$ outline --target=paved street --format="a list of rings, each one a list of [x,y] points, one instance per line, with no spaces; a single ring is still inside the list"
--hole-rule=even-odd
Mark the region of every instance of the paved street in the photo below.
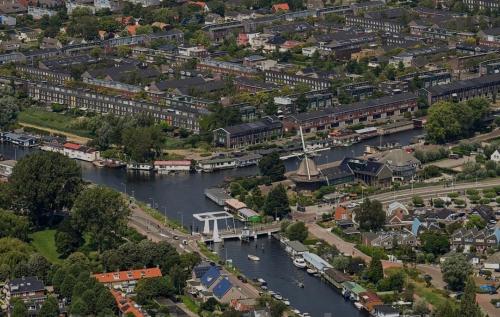
[[[442,185],[423,187],[419,188],[409,189],[398,191],[392,192],[394,191],[369,196],[370,199],[376,199],[380,201],[384,204],[387,204],[395,200],[401,202],[405,202],[411,200],[413,196],[417,195],[423,198],[427,199],[432,197],[436,197],[443,196],[451,192],[469,189],[473,188],[476,189],[482,189],[500,185],[500,178],[490,179],[482,180],[477,182],[461,183],[456,185],[452,187],[445,187]]]

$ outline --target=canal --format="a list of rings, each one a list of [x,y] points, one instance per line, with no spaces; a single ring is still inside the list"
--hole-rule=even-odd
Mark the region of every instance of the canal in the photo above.
[[[259,172],[257,167],[252,167],[208,173],[169,175],[155,175],[151,173],[129,173],[122,169],[95,168],[92,164],[81,162],[84,179],[99,184],[106,185],[135,197],[135,198],[155,206],[169,217],[183,223],[186,228],[200,226],[194,222],[192,215],[195,213],[220,210],[218,206],[204,196],[204,190],[209,187],[213,187],[222,183],[226,177],[237,177],[255,175]],[[335,290],[318,279],[296,269],[286,252],[280,247],[279,242],[269,238],[258,239],[258,244],[264,246],[264,253],[258,247],[260,262],[254,263],[247,260],[247,253],[255,253],[255,245],[249,244],[242,244],[238,241],[229,241],[225,243],[225,250],[218,250],[224,259],[226,254],[242,272],[250,277],[262,277],[268,282],[271,289],[289,299],[294,307],[303,312],[308,312],[314,317],[318,317],[326,315],[344,317],[356,316],[360,314],[351,303],[345,302]],[[315,161],[319,164],[340,160],[346,157],[362,155],[366,145],[375,145],[396,142],[406,146],[412,137],[421,134],[422,130],[411,130],[384,137],[382,141],[378,138],[367,140],[349,147],[341,147],[321,152],[321,157],[316,157]],[[6,159],[20,158],[31,150],[22,149],[8,144],[0,144],[0,151]],[[290,159],[284,163],[288,170],[295,170],[298,166],[300,160]],[[303,279],[305,285],[304,290],[294,286],[297,280]]]

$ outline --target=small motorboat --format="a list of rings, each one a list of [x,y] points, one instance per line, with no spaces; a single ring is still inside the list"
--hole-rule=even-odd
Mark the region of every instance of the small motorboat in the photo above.
[[[273,291],[271,290],[270,289],[268,293],[270,296],[273,296],[277,294]]]
[[[277,293],[273,295],[274,298],[278,300],[283,300],[283,298],[279,293],[278,295]]]
[[[290,301],[288,300],[283,300],[283,302],[286,306],[290,306]]]
[[[301,268],[302,269],[306,267],[306,263],[304,259],[300,257],[298,257],[293,260],[293,264],[298,268]]]
[[[264,285],[263,285],[261,286],[260,286],[262,290],[267,291],[268,289],[268,287]]]
[[[317,270],[309,268],[305,271],[308,273],[312,275],[319,273],[317,271]]]
[[[257,278],[256,281],[262,285],[267,285],[267,283],[264,279],[260,278]]]
[[[354,302],[354,306],[359,310],[360,310],[364,307],[363,306],[362,304],[358,302]]]
[[[301,313],[300,310],[296,309],[293,309],[292,312],[298,315],[302,314]]]
[[[254,261],[260,261],[260,258],[258,256],[250,254],[248,254],[248,259]]]

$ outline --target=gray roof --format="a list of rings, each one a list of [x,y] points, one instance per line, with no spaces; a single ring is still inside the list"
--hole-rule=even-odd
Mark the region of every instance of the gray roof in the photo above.
[[[300,242],[295,240],[293,241],[291,241],[287,242],[287,245],[296,252],[307,252],[308,250],[308,248]]]
[[[15,294],[35,292],[44,290],[44,286],[43,282],[36,277],[32,276],[33,277],[27,277],[17,278],[12,280],[8,283],[11,294]]]
[[[438,85],[425,89],[434,96],[444,95],[452,93],[455,91],[465,89],[472,89],[478,87],[496,82],[496,83],[500,82],[500,73],[498,74],[488,75],[475,78],[467,80],[457,81],[448,84],[442,85]]]
[[[298,121],[303,121],[312,120],[323,117],[331,115],[336,115],[353,112],[360,110],[378,107],[384,105],[396,102],[400,102],[402,101],[416,99],[417,95],[413,93],[404,93],[390,96],[386,96],[376,99],[365,100],[360,102],[352,103],[354,104],[342,105],[337,107],[324,109],[324,110],[310,112],[289,116],[294,118]]]

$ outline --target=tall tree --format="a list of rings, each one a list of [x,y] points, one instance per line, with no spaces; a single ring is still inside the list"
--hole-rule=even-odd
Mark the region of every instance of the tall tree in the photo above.
[[[14,204],[13,208],[21,213],[27,212],[30,218],[35,225],[41,225],[55,213],[62,211],[71,207],[77,194],[79,193],[82,184],[81,169],[76,162],[58,153],[46,152],[39,151],[26,156],[19,161],[14,168],[10,181]]]
[[[283,162],[280,158],[278,152],[274,152],[264,156],[259,162],[258,166],[261,174],[270,178],[271,181],[274,182],[284,179],[284,174],[286,170]]]
[[[28,311],[26,306],[24,302],[21,299],[17,298],[13,298],[10,304],[12,305],[12,311],[11,316],[14,317],[24,317],[28,315]]]
[[[81,232],[85,232],[89,234],[92,240],[97,246],[99,251],[108,248],[113,247],[126,227],[129,210],[122,196],[117,192],[109,188],[102,186],[94,186],[86,189],[79,195],[74,204],[71,217],[73,225]]]
[[[386,214],[384,210],[380,201],[376,200],[371,200],[367,198],[354,211],[356,220],[359,224],[361,229],[368,231],[376,231],[382,228],[385,223],[386,219]]]
[[[461,299],[460,306],[460,313],[462,316],[473,317],[483,317],[481,310],[476,301],[476,285],[473,276],[469,275],[467,278],[464,290],[463,298]]]
[[[286,234],[289,239],[293,241],[294,240],[301,241],[299,242],[304,242],[306,239],[308,235],[308,230],[304,222],[299,221],[288,226],[286,230]]]
[[[290,213],[290,208],[288,198],[285,187],[280,184],[271,190],[268,195],[265,203],[263,208],[265,213],[270,216],[282,218]]]
[[[18,100],[14,97],[6,95],[0,98],[0,131],[3,131],[9,128],[17,119],[19,111]]]
[[[49,296],[44,302],[38,314],[39,317],[51,317],[58,316],[59,314],[59,310],[58,303],[57,299],[53,296]]]
[[[375,284],[382,279],[384,275],[383,268],[380,258],[378,256],[374,256],[371,260],[370,264],[367,270],[366,277],[367,275],[368,280]]]
[[[449,285],[450,289],[457,291],[463,289],[467,276],[469,276],[472,271],[471,266],[463,254],[458,253],[450,256],[445,260],[441,266],[441,270],[443,274],[443,280]]]

